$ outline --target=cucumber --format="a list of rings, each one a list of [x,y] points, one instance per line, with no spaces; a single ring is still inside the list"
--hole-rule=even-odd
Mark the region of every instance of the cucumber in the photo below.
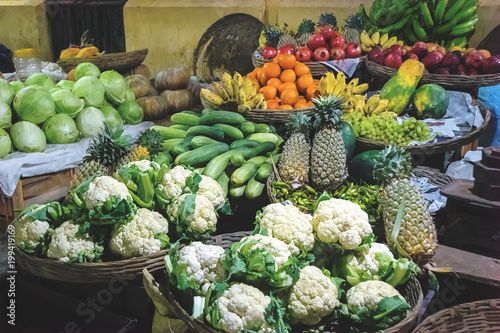
[[[181,154],[175,160],[175,165],[183,165],[187,166],[200,165],[208,162],[212,159],[219,155],[228,151],[230,147],[224,143],[217,143],[195,149]]]
[[[241,186],[237,187],[232,185],[230,185],[229,190],[229,196],[231,196],[233,198],[237,198],[242,197],[245,193],[246,185]]]
[[[209,125],[222,124],[233,125],[237,126],[241,124],[247,120],[240,114],[235,112],[227,111],[214,111],[203,115],[199,120],[198,125]]]
[[[175,125],[171,125],[170,128],[171,128],[187,131],[191,126],[186,125],[174,124]]]
[[[230,180],[226,173],[225,172],[221,172],[223,173],[217,178],[217,181],[222,188],[223,189],[224,197],[227,198],[229,187]],[[207,166],[208,168],[208,165]]]
[[[165,151],[169,151],[174,147],[180,144],[183,140],[184,139],[168,139],[170,140],[165,140],[162,144],[162,150]]]
[[[230,146],[230,149],[235,149],[244,147],[245,148],[251,148],[259,145],[259,142],[253,140],[243,139],[241,140],[234,141]]]
[[[276,129],[273,125],[269,125],[270,133],[272,133],[276,134],[277,133]]]
[[[255,126],[255,133],[270,133],[270,127],[266,124],[256,123]]]
[[[158,132],[164,140],[173,139],[181,139],[186,137],[186,131],[169,127],[161,126],[153,126],[150,128]]]
[[[200,117],[190,114],[180,112],[182,113],[177,113],[172,115],[170,121],[175,125],[179,125],[196,126]]]
[[[266,162],[267,158],[263,156],[257,156],[250,159],[232,173],[231,178],[231,183],[235,186],[241,186],[247,182],[253,177],[254,177],[259,167]]]
[[[224,133],[224,139],[231,141],[240,140],[244,138],[242,131],[235,127],[230,125],[224,124],[216,124],[212,126],[215,128],[221,129]]]
[[[266,162],[259,167],[255,176],[255,179],[259,181],[266,181],[267,179],[274,170],[272,163]]]
[[[265,162],[273,164],[274,162],[274,165],[278,165],[277,164],[282,155],[281,153],[279,154],[273,154],[270,156],[269,156],[267,161]]]
[[[253,140],[261,143],[266,142],[271,142],[275,144],[277,144],[279,139],[278,140],[278,136],[272,133],[254,133],[247,137],[246,139]]]
[[[201,116],[202,114],[202,116],[212,112],[214,111],[216,111],[210,108],[204,108],[202,111]]]
[[[231,165],[236,166],[234,167],[239,167],[243,165],[246,162],[242,154],[236,151],[231,151],[232,153],[231,160],[230,158]]]
[[[154,162],[158,163],[160,166],[165,164],[168,165],[172,163],[173,162],[173,158],[172,157],[168,151],[164,151],[159,153],[158,153],[154,159]]]
[[[246,121],[239,126],[239,128],[244,135],[247,136],[254,133],[256,128],[255,123],[248,121]]]
[[[187,148],[191,147],[191,143],[193,138],[195,137],[192,136],[188,136],[186,137],[181,141],[179,145],[183,147],[189,147]]]
[[[179,113],[181,113],[195,116],[199,118],[201,117],[201,114],[195,112],[190,110],[184,110]]]
[[[208,137],[204,136],[196,136],[192,139],[191,144],[193,148],[197,148],[205,146],[211,144],[218,143],[218,141]]]
[[[215,157],[211,160],[208,163],[205,170],[204,175],[208,176],[214,179],[217,179],[224,171],[226,169],[229,162],[233,153],[232,151],[228,151]]]
[[[265,183],[259,182],[261,181],[256,180],[256,177],[252,177],[248,182],[245,189],[245,196],[249,199],[255,199],[259,197],[262,193],[265,187]]]
[[[178,156],[184,153],[189,151],[189,148],[186,147],[179,144],[179,145],[174,146],[171,150],[170,148],[170,153],[174,156]]]
[[[251,158],[257,155],[274,151],[276,149],[276,145],[274,143],[270,142],[264,142],[254,147],[250,148],[243,147],[234,149],[234,151],[241,153],[244,158],[247,159]]]
[[[190,129],[186,131],[186,135],[189,136],[191,135],[194,136],[202,135],[219,141],[223,139],[224,137],[224,131],[218,128],[216,128],[209,126],[201,125],[197,125],[199,126],[194,126],[190,128]]]

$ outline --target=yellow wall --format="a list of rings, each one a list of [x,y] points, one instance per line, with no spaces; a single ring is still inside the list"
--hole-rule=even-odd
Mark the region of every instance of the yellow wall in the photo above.
[[[52,57],[48,25],[46,20],[45,5],[43,0],[34,0],[10,1],[0,0],[0,42],[13,51],[17,49],[26,48],[34,48],[38,51],[39,55],[42,60],[52,60]]]

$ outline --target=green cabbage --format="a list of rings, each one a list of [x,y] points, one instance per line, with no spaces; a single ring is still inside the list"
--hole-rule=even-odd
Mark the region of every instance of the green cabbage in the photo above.
[[[4,130],[0,128],[0,159],[8,155],[12,149],[12,142],[8,133]]]
[[[10,85],[8,81],[4,79],[0,79],[0,101],[10,105],[12,101],[16,92],[13,86]]]
[[[133,125],[142,122],[143,118],[143,111],[141,107],[134,101],[127,101],[123,103],[118,107],[118,111],[121,117],[125,122],[125,123]]]
[[[30,122],[34,124],[38,124],[42,123],[55,113],[55,106],[50,93],[44,88],[37,86],[29,86],[20,90],[16,95],[13,102],[14,110],[21,120]]]
[[[135,93],[134,92],[132,88],[128,87],[126,91],[126,95],[125,97],[126,101],[135,101],[136,99]]]
[[[25,87],[26,87],[25,83],[21,81],[14,81],[10,82],[11,87],[13,87],[15,91],[16,95],[18,91]]]
[[[105,86],[105,95],[107,100],[115,104],[119,104],[123,103],[126,99],[128,84],[120,73],[110,70],[112,71],[106,71],[101,74],[100,79],[101,83]]]
[[[74,86],[72,91],[75,96],[79,98],[83,98],[86,106],[100,107],[104,104],[105,100],[105,89],[101,82],[97,78],[89,76],[85,76],[76,82]]]
[[[71,117],[65,114],[56,114],[48,119],[43,125],[42,129],[45,134],[47,139],[49,143],[56,144],[68,144],[77,141],[79,134],[78,130],[74,121]]]
[[[55,109],[57,113],[66,114],[72,118],[76,116],[83,108],[85,104],[83,100],[76,97],[69,90],[63,89],[59,89],[54,91],[53,91],[51,95],[55,105]]]
[[[10,108],[9,105],[0,101],[0,129],[4,129],[9,128],[12,124],[12,113]]]
[[[115,128],[122,125],[124,123],[120,115],[117,110],[112,107],[109,103],[106,103],[105,105],[99,108],[100,110],[103,114],[105,118],[105,123],[111,128]]]
[[[56,87],[56,83],[52,76],[42,73],[36,73],[27,78],[24,85],[28,86],[37,85],[45,88],[48,90],[52,89]]]
[[[89,137],[93,137],[100,133],[104,128],[104,124],[105,118],[102,112],[98,109],[94,107],[87,107],[82,110],[76,117],[76,124],[78,129],[81,133],[83,137],[87,138]]]
[[[56,84],[56,88],[57,87],[68,90],[72,91],[73,88],[75,84],[75,81],[65,80],[61,80]]]
[[[92,77],[99,78],[101,74],[101,72],[97,66],[91,63],[87,62],[78,65],[75,69],[75,80],[78,81],[82,78],[88,76]]]
[[[20,121],[11,126],[10,133],[13,144],[16,149],[23,152],[40,152],[44,151],[46,144],[46,139],[45,135],[41,129],[33,123],[26,121]]]

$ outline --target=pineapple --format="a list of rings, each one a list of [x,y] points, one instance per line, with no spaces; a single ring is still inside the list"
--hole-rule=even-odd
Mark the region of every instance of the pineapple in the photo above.
[[[293,45],[294,49],[297,50],[298,46],[298,45],[295,39],[291,34],[285,33],[284,34],[280,36],[277,46],[277,50],[278,49],[285,45],[289,44]]]
[[[286,183],[291,184],[307,185],[309,182],[309,171],[311,144],[309,136],[309,133],[311,125],[311,117],[301,112],[299,112],[286,124],[287,130],[290,135],[284,146],[282,156],[279,162],[278,167],[279,173],[281,177]]]
[[[122,166],[127,164],[131,162],[143,160],[145,159],[148,160],[150,159],[150,155],[148,149],[141,145],[140,145],[135,144],[132,148],[129,153],[128,153],[122,158],[118,164],[117,168],[115,168],[116,170],[120,168]]]
[[[313,141],[311,153],[311,178],[313,186],[320,190],[333,190],[343,182],[345,174],[346,164],[346,156],[345,147],[339,127],[342,121],[343,111],[345,107],[343,100],[337,96],[333,95],[326,97],[314,98],[315,110],[313,127],[316,131]]]
[[[266,42],[267,46],[275,47],[276,48],[278,44],[280,37],[285,33],[277,26],[268,26],[264,27],[263,32]]]
[[[318,26],[320,27],[325,25],[329,25],[334,29],[338,28],[337,27],[337,20],[333,13],[322,13],[319,18],[318,22]]]
[[[360,43],[360,33],[359,33],[362,29],[363,25],[363,21],[359,15],[357,14],[353,15],[351,14],[345,21],[346,23],[344,34],[345,39],[346,43],[354,42],[355,43]]]
[[[298,28],[297,37],[296,35],[297,46],[300,47],[307,46],[310,36],[314,33],[315,29],[315,24],[312,20],[308,19],[304,19],[301,23]]]
[[[149,128],[140,135],[137,139],[135,143],[140,146],[145,147],[149,153],[149,157],[152,158],[156,156],[157,154],[161,152],[162,148],[162,143],[165,141],[158,132],[150,128]]]
[[[410,154],[400,147],[390,147],[383,150],[375,160],[374,175],[379,182],[385,182],[385,187],[382,196],[381,205],[387,242],[403,256],[409,255],[411,259],[420,265],[427,263],[434,255],[437,243],[437,236],[435,226],[424,198],[418,187],[410,178],[412,167]],[[403,203],[404,207],[401,225],[397,238],[397,243],[393,240],[392,235],[397,218],[398,211]]]

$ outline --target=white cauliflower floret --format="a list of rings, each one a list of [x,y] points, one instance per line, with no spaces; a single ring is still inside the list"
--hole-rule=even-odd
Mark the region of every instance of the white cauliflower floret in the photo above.
[[[54,231],[48,250],[47,254],[49,258],[57,259],[62,262],[67,262],[78,257],[81,252],[85,253],[88,259],[92,260],[96,251],[102,252],[102,247],[98,246],[94,242],[90,236],[84,237],[84,238],[75,236],[80,225],[74,223],[70,220],[63,223]]]
[[[355,267],[359,270],[368,274],[376,279],[376,276],[379,270],[379,261],[375,258],[376,253],[382,253],[388,256],[392,260],[394,260],[394,256],[390,250],[385,244],[373,242],[371,245],[370,249],[365,253],[358,256],[352,255],[347,256],[346,261],[347,265],[351,265]]]
[[[214,206],[205,196],[201,195],[196,195],[195,202],[195,211],[187,216],[186,219],[189,224],[189,228],[193,230],[194,232],[202,234],[215,231],[217,222],[217,218]],[[189,194],[183,194],[177,199],[173,202],[170,208],[170,212],[171,218],[176,219],[179,215],[179,209],[184,200]]]
[[[366,307],[369,311],[375,311],[378,304],[383,298],[397,296],[404,300],[404,299],[398,291],[388,283],[381,281],[368,281],[362,282],[351,288],[347,292],[347,303],[348,307],[352,312],[357,313],[362,307]]]
[[[321,318],[331,314],[334,309],[338,304],[338,290],[334,283],[328,277],[324,275],[320,269],[314,266],[306,266],[300,272],[300,276],[298,281],[292,288],[289,296],[288,305],[288,309],[290,312],[293,323],[301,323],[307,325],[314,325],[320,322]]]
[[[311,223],[311,215],[300,212],[298,208],[292,205],[286,206],[280,203],[275,203],[266,206],[262,213],[262,217],[260,219],[260,229],[266,229],[269,236],[276,238],[282,241],[286,244],[293,255],[298,255],[303,251],[308,251],[312,249],[314,244],[314,240],[313,229]]]
[[[210,177],[201,175],[202,180],[199,184],[199,189],[197,194],[202,195],[206,197],[211,201],[217,211],[224,206],[225,202],[224,192],[220,184],[215,180]]]
[[[156,165],[158,168],[159,170],[160,166],[157,162],[151,161],[144,159],[146,160],[135,161],[131,162],[124,166],[126,166],[137,165],[138,169],[142,172],[145,172],[149,170],[152,166],[152,165]]]
[[[87,208],[90,209],[97,206],[100,206],[113,197],[118,197],[121,199],[127,199],[132,200],[126,185],[111,177],[107,176],[101,176],[95,178],[89,185],[89,189],[82,194],[84,200]]]
[[[256,234],[257,235],[247,236],[241,240],[241,247],[245,243],[250,242],[254,240],[259,240],[259,242],[252,246],[249,250],[260,249],[265,248],[271,253],[275,260],[275,265],[276,271],[288,261],[292,254],[285,243],[278,239],[272,237]]]
[[[340,243],[343,248],[351,250],[357,248],[372,232],[367,213],[362,210],[359,205],[346,200],[334,198],[320,203],[314,214],[311,222],[320,240],[325,243]]]
[[[165,195],[167,199],[173,200],[181,195],[185,186],[186,180],[193,172],[187,169],[183,166],[178,165],[169,171],[165,174],[159,188]]]
[[[212,283],[222,282],[226,277],[226,270],[223,261],[224,250],[221,246],[207,245],[200,242],[194,242],[180,249],[178,253],[178,260],[177,265],[186,266],[186,273],[188,278],[195,280],[200,287],[199,289],[202,295],[206,294],[209,288]]]
[[[114,224],[109,245],[111,252],[124,258],[128,258],[153,254],[161,250],[161,241],[154,236],[159,233],[168,234],[168,221],[159,213],[142,208],[137,211],[137,213],[128,224]]]
[[[15,233],[14,239],[17,246],[24,246],[24,244],[29,244],[27,245],[37,248],[40,244],[40,239],[45,237],[50,228],[49,222],[36,220],[35,219],[25,214],[24,214],[14,221]],[[35,208],[32,212],[36,212],[46,205],[41,205]]]
[[[271,301],[270,297],[266,295],[261,291],[255,287],[240,283],[237,283],[230,286],[218,299],[218,305],[221,315],[220,323],[224,331],[230,333],[237,333],[244,329],[249,329],[261,332],[260,329],[266,327],[265,322],[265,310]]]

